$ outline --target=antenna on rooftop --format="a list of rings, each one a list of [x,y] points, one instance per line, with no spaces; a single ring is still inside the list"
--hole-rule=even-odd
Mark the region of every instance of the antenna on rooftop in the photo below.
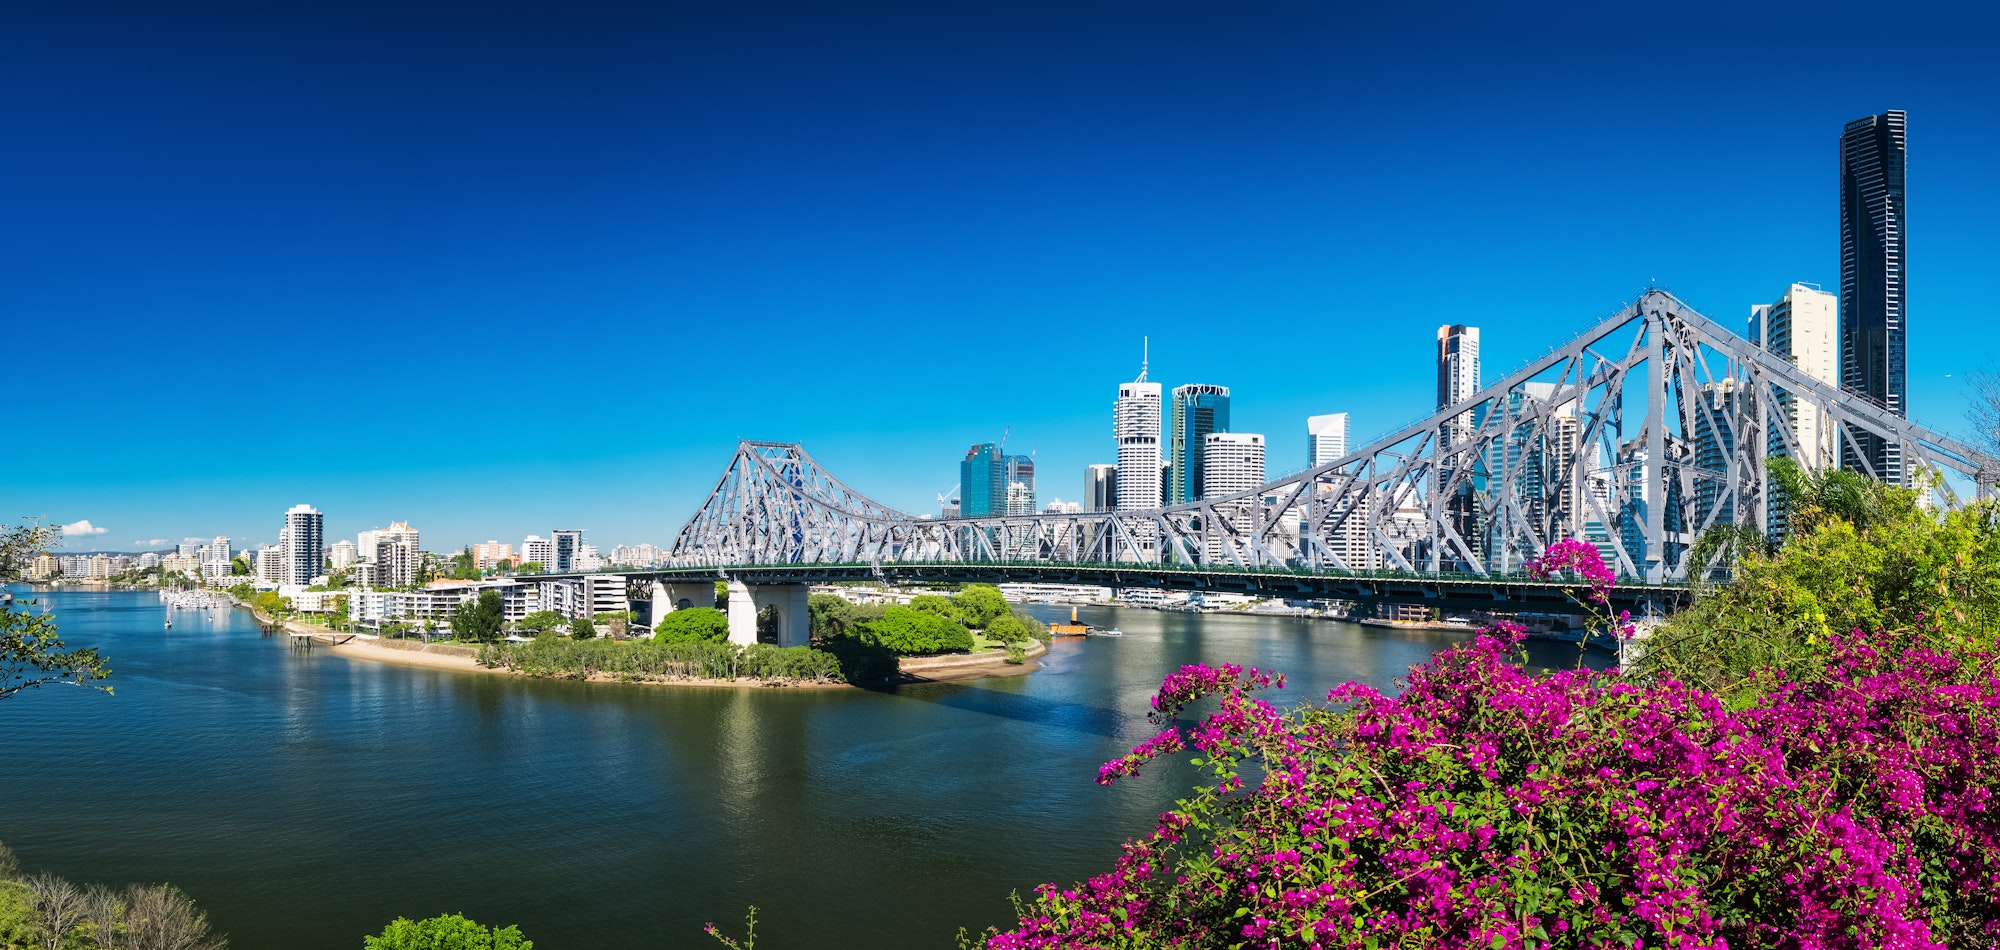
[[[1142,368],[1137,380],[1142,382],[1147,380],[1147,375],[1149,359],[1149,336],[1142,336]]]

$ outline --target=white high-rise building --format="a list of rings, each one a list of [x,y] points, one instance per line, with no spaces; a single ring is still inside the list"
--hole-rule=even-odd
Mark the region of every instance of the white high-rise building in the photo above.
[[[227,577],[231,572],[231,552],[229,538],[225,536],[219,536],[200,548],[201,573],[205,578]]]
[[[521,548],[521,564],[534,563],[540,565],[543,571],[552,571],[554,567],[554,546],[551,540],[531,535],[524,539]]]
[[[305,503],[289,508],[285,514],[285,546],[288,557],[286,577],[280,582],[302,586],[311,585],[313,578],[323,573],[324,515]]]
[[[1261,486],[1265,480],[1265,440],[1263,435],[1250,433],[1210,433],[1204,437],[1203,472],[1204,498],[1216,498],[1247,491]]]
[[[1461,325],[1440,326],[1437,333],[1438,406],[1441,410],[1471,398],[1480,388],[1479,328]],[[1471,438],[1476,429],[1476,421],[1469,411],[1453,418],[1446,424],[1444,437],[1447,445],[1456,445]]]
[[[1808,283],[1793,283],[1776,303],[1752,306],[1748,339],[1779,357],[1792,361],[1804,374],[1837,389],[1839,384],[1838,297]],[[1816,405],[1783,392],[1777,397],[1781,413],[1789,422],[1789,442],[1782,433],[1771,432],[1768,454],[1790,456],[1810,472],[1835,464],[1838,458],[1834,425]]]
[[[358,548],[354,542],[343,539],[330,546],[328,554],[328,567],[332,570],[341,570],[352,566],[358,559]]]
[[[1147,364],[1142,360],[1142,368],[1137,380],[1120,384],[1114,410],[1114,434],[1118,449],[1116,510],[1134,510],[1156,508],[1161,505],[1162,493],[1161,479],[1162,459],[1160,452],[1162,401],[1162,384],[1147,381]]]
[[[281,544],[258,550],[254,567],[257,575],[261,580],[273,584],[282,584],[289,583],[289,559],[283,539],[287,536],[289,530],[281,532]]]
[[[422,562],[419,531],[402,522],[395,522],[388,528],[365,533],[373,536],[374,546],[368,558],[373,564],[370,578],[374,586],[387,588],[406,587],[416,584]]]
[[[1308,417],[1308,467],[1316,467],[1341,458],[1349,452],[1349,414],[1344,412]]]

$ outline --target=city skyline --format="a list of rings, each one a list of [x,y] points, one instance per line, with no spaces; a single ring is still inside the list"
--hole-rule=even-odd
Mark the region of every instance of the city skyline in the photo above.
[[[1149,335],[1153,381],[1229,385],[1234,429],[1269,435],[1275,473],[1295,467],[1302,419],[1350,412],[1352,445],[1430,408],[1436,326],[1478,325],[1488,382],[1658,282],[1730,326],[1795,283],[1840,284],[1832,137],[1855,117],[1906,109],[1917,137],[1917,332],[1907,353],[1911,416],[1942,430],[1965,431],[1963,375],[1995,364],[1975,341],[2000,194],[1981,167],[1996,143],[1971,29],[1912,50],[1882,49],[1821,13],[1812,61],[1778,65],[1735,53],[1799,18],[1738,13],[1651,22],[1698,68],[1672,80],[1615,74],[1579,90],[1546,82],[1571,68],[1598,71],[1596,50],[1628,22],[1549,14],[1559,24],[1462,19],[1437,32],[1409,11],[1355,16],[1269,6],[1230,11],[1121,11],[896,14],[904,32],[874,36],[871,17],[764,25],[590,5],[571,22],[574,38],[611,44],[587,56],[553,47],[536,24],[497,15],[474,44],[452,45],[451,23],[417,16],[381,32],[370,10],[326,27],[326,47],[296,48],[303,21],[198,6],[169,19],[134,11],[102,20],[38,10],[0,60],[22,87],[49,90],[23,113],[22,149],[0,167],[39,186],[18,208],[0,272],[6,308],[52,361],[30,391],[37,464],[0,475],[0,495],[23,514],[91,524],[66,550],[134,550],[134,541],[222,533],[248,544],[276,542],[270,515],[304,499],[326,514],[328,538],[407,520],[445,549],[581,523],[600,546],[669,542],[740,438],[799,440],[864,493],[912,512],[930,511],[956,454],[1010,425],[1057,491],[1112,455],[1103,409]],[[928,332],[941,312],[954,322],[1005,321],[1035,343],[1009,396],[948,379],[863,414],[824,410],[872,358],[930,360],[951,352]],[[229,367],[248,385],[284,367],[303,366],[318,383],[296,409],[248,398],[152,414],[148,394]],[[652,386],[700,392],[723,408],[663,428],[589,421]],[[768,56],[769,88],[746,86],[724,61],[767,40],[801,41],[819,30],[882,66],[826,71],[831,42],[808,42],[795,65]],[[384,360],[416,368],[399,417],[359,422],[345,408]],[[1491,39],[1522,52],[1472,85],[1429,69]],[[786,386],[753,384],[726,345],[743,325],[761,325],[759,365],[795,374]],[[676,66],[610,39],[619,33],[715,47]],[[469,399],[454,380],[494,369],[531,392]],[[151,81],[153,37],[202,65]],[[991,86],[980,75],[1025,57],[1041,63],[1030,82]],[[1674,150],[1612,147],[1635,128],[1678,141]],[[931,81],[917,102],[888,95],[918,73]],[[1563,123],[1519,124],[1521,109],[1560,110]],[[454,51],[449,67],[421,65],[430,46]],[[1860,49],[1880,70],[1837,69]],[[1360,107],[1377,117],[1363,129],[1341,118]],[[679,78],[714,97],[667,94]],[[829,75],[823,100],[794,95]],[[926,126],[941,105],[965,118]],[[364,54],[387,72],[346,69]]]

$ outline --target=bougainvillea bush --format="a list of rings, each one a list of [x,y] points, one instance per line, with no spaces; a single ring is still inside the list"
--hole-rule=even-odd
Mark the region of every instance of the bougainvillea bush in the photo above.
[[[1018,929],[989,936],[990,948],[1252,947],[1819,947],[2000,947],[2000,705],[1993,656],[1955,657],[1899,646],[1917,639],[1857,632],[1833,639],[1827,673],[1808,682],[1780,682],[1745,708],[1727,709],[1712,694],[1663,676],[1639,680],[1585,670],[1534,676],[1515,663],[1519,630],[1502,628],[1413,669],[1395,698],[1354,683],[1330,691],[1328,702],[1281,710],[1258,696],[1281,678],[1236,666],[1185,668],[1165,681],[1152,712],[1164,731],[1101,771],[1103,783],[1138,775],[1161,757],[1188,753],[1212,775],[1101,875],[1075,887],[1043,886],[1022,908]],[[1215,702],[1216,710],[1192,723],[1179,718],[1193,704]]]

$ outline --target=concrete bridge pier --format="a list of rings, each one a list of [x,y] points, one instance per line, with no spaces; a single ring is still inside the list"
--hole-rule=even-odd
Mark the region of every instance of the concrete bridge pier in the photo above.
[[[713,607],[716,600],[713,582],[667,583],[656,581],[652,585],[650,623],[655,627],[669,613],[675,610],[703,607]]]
[[[729,594],[727,612],[730,642],[745,645],[757,643],[757,615],[766,607],[775,608],[777,623],[777,647],[806,646],[810,640],[808,600],[809,586],[804,584],[775,584],[753,585],[733,580],[728,583]]]

